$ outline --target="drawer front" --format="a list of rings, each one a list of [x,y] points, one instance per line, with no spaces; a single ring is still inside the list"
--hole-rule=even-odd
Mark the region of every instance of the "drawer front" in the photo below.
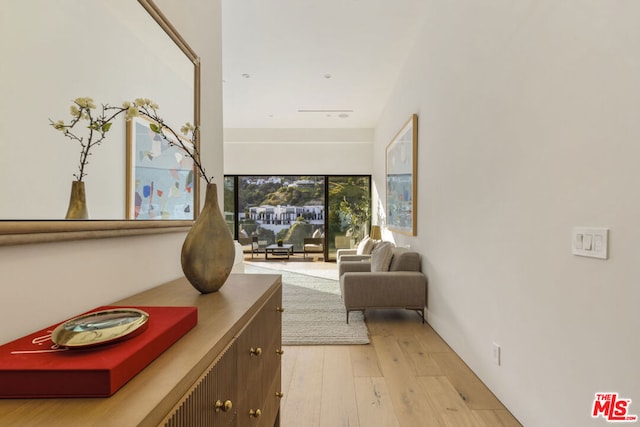
[[[277,370],[271,377],[272,381],[263,404],[262,416],[260,422],[256,425],[268,427],[273,427],[274,421],[279,414],[280,409],[281,393],[282,388],[281,385],[281,370],[279,366]]]
[[[280,288],[268,302],[265,307],[265,323],[267,326],[269,337],[264,359],[264,367],[265,373],[262,378],[262,388],[267,391],[272,385],[274,377],[277,371],[278,378],[280,378],[281,361],[283,352],[282,343],[282,289]]]
[[[235,344],[231,344],[205,372],[192,389],[188,392],[163,424],[168,427],[184,427],[227,426],[236,425],[235,420],[237,401],[236,363],[237,357]]]
[[[271,390],[274,385],[274,377],[278,377],[278,389],[280,384],[281,346],[281,325],[282,313],[280,309],[282,300],[281,287],[277,292],[270,298],[242,332],[237,340],[238,354],[238,385],[239,391],[238,424],[250,426],[273,423],[277,412],[272,409],[273,404],[267,402],[270,397],[276,398],[276,390]]]
[[[261,327],[259,327],[261,316],[258,315],[254,320],[239,336],[237,342],[238,355],[237,359],[239,399],[239,408],[238,406],[240,424],[243,424],[243,420],[248,419],[250,409],[260,409],[260,405],[263,399],[263,393],[261,377],[264,370],[264,360],[268,350],[264,335]]]

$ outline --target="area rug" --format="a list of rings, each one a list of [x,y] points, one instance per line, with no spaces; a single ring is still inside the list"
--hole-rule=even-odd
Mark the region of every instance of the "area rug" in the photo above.
[[[339,282],[335,280],[331,280],[287,271],[268,269],[245,264],[245,274],[282,274],[283,288],[283,304],[284,310],[282,322],[282,345],[302,345],[365,344],[369,343],[368,330],[362,312],[351,312],[349,318],[349,324],[346,323],[346,312],[341,298]]]

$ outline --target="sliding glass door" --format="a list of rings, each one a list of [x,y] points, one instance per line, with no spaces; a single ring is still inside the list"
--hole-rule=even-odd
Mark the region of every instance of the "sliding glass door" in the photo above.
[[[280,240],[284,243],[293,245],[294,252],[303,252],[304,237],[325,237],[324,260],[335,260],[336,247],[353,247],[363,234],[367,232],[371,209],[370,204],[370,176],[329,176],[285,175],[279,176],[249,175],[225,176],[225,197],[224,206],[225,218],[236,239],[242,242],[255,240],[261,249]]]
[[[292,244],[294,251],[303,251],[303,238],[315,235],[319,236],[324,232],[325,214],[324,177],[320,176],[238,176],[237,220],[238,224],[238,236],[257,236],[261,246],[273,244],[280,240],[287,244]]]
[[[328,260],[336,260],[336,249],[354,248],[364,236],[368,235],[371,215],[371,181],[370,176],[329,176],[327,180],[328,184],[328,224],[327,228]]]

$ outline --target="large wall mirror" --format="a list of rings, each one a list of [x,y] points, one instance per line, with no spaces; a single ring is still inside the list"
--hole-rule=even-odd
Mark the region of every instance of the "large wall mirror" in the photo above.
[[[158,111],[166,122],[179,129],[186,121],[199,124],[200,104],[199,58],[151,0],[65,0],[53,2],[49,0],[10,0],[3,2],[0,23],[0,94],[0,226],[0,244],[181,230],[191,225],[191,220],[125,221],[127,209],[126,184],[128,169],[125,119],[117,118],[103,143],[93,149],[84,179],[90,221],[64,221],[71,185],[79,166],[80,144],[66,138],[50,126],[49,119],[69,121],[71,101],[78,97],[92,97],[99,109],[101,104],[118,105],[136,98],[150,98],[160,106]],[[196,184],[194,213],[198,211],[198,189]]]

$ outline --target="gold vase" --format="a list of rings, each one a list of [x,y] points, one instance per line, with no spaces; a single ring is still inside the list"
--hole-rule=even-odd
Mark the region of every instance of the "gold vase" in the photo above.
[[[229,275],[233,266],[235,255],[235,246],[231,232],[225,221],[218,204],[217,189],[216,184],[207,184],[205,202],[203,208],[188,234],[182,246],[181,261],[183,272],[193,287],[202,293],[209,293],[217,291],[222,287]]]
[[[80,220],[85,220],[89,218],[86,202],[84,181],[72,181],[72,184],[68,208],[65,219]]]

